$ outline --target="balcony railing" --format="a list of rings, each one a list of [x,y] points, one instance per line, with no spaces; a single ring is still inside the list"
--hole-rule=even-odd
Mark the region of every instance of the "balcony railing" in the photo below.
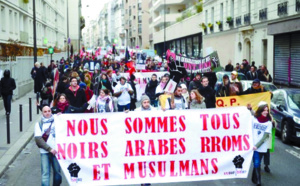
[[[241,16],[237,16],[239,17],[236,17],[235,22],[236,20],[236,25],[237,27],[241,25]]]
[[[244,15],[244,23],[245,25],[249,25],[251,22],[251,20],[250,13],[248,13]]]
[[[284,2],[279,4],[278,5],[278,16],[288,15],[286,14],[288,14],[287,10],[287,6],[288,2]]]
[[[300,0],[296,0],[296,11],[299,12],[300,12]]]
[[[266,8],[259,10],[259,20],[262,21],[267,19],[267,8]]]

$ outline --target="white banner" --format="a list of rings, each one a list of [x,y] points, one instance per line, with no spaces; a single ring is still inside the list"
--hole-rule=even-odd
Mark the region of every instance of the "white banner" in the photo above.
[[[55,117],[56,138],[59,163],[70,185],[124,185],[129,184],[152,183],[180,182],[237,178],[247,178],[249,171],[253,153],[252,124],[252,117],[247,107],[233,107],[229,108],[197,110],[166,111],[117,113],[95,114],[63,114]]]
[[[137,95],[137,100],[140,101],[142,94],[145,93],[146,86],[149,81],[150,81],[153,74],[156,74],[158,82],[160,82],[161,77],[165,75],[164,74],[168,73],[169,75],[169,72],[165,71],[161,72],[142,72],[134,73],[134,74],[136,78],[137,83],[135,87],[136,87]],[[129,79],[129,73],[121,73],[121,76],[123,76],[127,79]]]

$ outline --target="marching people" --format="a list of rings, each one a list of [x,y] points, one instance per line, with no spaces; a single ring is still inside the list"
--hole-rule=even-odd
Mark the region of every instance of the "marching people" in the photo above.
[[[59,94],[56,100],[54,101],[53,106],[51,109],[51,110],[53,114],[62,113],[68,113],[70,112],[69,107],[70,106],[66,96],[64,93],[60,93],[62,94]]]
[[[142,95],[141,98],[141,106],[135,109],[135,111],[150,111],[155,110],[155,108],[151,106],[151,102],[150,98],[146,95]]]
[[[114,93],[114,97],[115,95],[118,99],[118,110],[119,112],[123,112],[125,108],[125,110],[129,110],[130,108],[130,103],[131,99],[130,95],[133,94],[133,88],[132,90],[131,85],[126,82],[126,78],[125,77],[121,77],[120,80],[120,82],[116,85]]]
[[[204,100],[206,105],[206,108],[216,108],[216,104],[215,106],[216,101],[215,94],[215,90],[210,87],[209,84],[208,78],[204,76],[205,77],[202,77],[201,81],[201,85],[199,89],[198,89],[200,94],[206,99]]]
[[[190,83],[189,86],[189,90],[188,88],[189,92],[194,89],[199,89],[201,85],[201,73],[198,72],[195,77]]]
[[[182,110],[187,108],[186,105],[187,105],[185,99],[182,95],[182,87],[179,85],[178,85],[175,90],[174,95],[174,102],[171,102],[171,108],[175,110]]]
[[[268,149],[270,146],[270,142],[269,138],[271,137],[272,129],[272,125],[271,118],[268,105],[266,102],[260,102],[257,110],[255,113],[252,125],[253,126],[254,144],[253,151],[254,149],[253,159],[253,163],[252,182],[257,185],[261,186],[261,160],[263,156],[267,153]]]
[[[10,70],[5,70],[1,79],[0,84],[0,95],[2,96],[5,110],[6,114],[6,115],[10,115],[11,111],[11,103],[13,94],[13,90],[16,89],[16,85],[15,81],[10,75]]]
[[[36,145],[40,148],[41,160],[41,185],[44,186],[50,186],[50,182],[51,168],[52,166],[53,172],[53,182],[52,182],[54,186],[58,186],[60,185],[62,181],[61,170],[60,166],[56,157],[57,152],[56,150],[55,135],[55,131],[54,118],[51,112],[51,110],[49,106],[44,106],[42,109],[42,116],[40,121],[35,124],[35,131],[34,133]]]
[[[137,95],[136,87],[135,86],[135,81],[134,83],[135,79],[135,77],[132,73],[130,76],[130,79],[128,83],[129,83],[133,90],[133,93],[131,95],[130,110],[133,111],[136,109]]]
[[[261,84],[259,79],[254,79],[252,83],[252,86],[243,92],[242,94],[251,94],[255,93],[266,92],[266,90]]]
[[[185,108],[188,108],[189,98],[190,100],[189,96],[189,92],[188,92],[186,84],[182,83],[180,85],[182,88],[182,95],[184,99],[186,106],[185,104]]]
[[[82,108],[81,112],[83,113],[85,110],[87,106],[87,102],[86,97],[84,90],[79,87],[78,83],[78,79],[76,77],[72,77],[70,80],[70,84],[71,84],[69,88],[65,90],[65,95],[66,95],[68,100],[69,100],[70,105],[78,108]]]
[[[44,74],[42,70],[41,68],[40,70],[40,63],[38,62],[36,62],[34,67],[33,67],[31,71],[31,76],[33,80],[34,78],[34,93],[40,93],[41,90],[43,86],[44,82],[44,80],[47,78],[43,76],[45,75]]]
[[[150,99],[150,103],[153,107],[157,107],[158,105],[158,101],[155,93],[156,89],[156,88],[158,85],[157,76],[156,74],[152,74],[151,79],[147,84],[146,86],[145,93]]]
[[[229,60],[227,65],[225,67],[225,71],[226,71],[230,72],[234,70],[234,68],[232,64],[232,62],[233,61]]]
[[[160,95],[164,94],[164,89],[167,84],[167,77],[165,76],[164,75],[161,79],[161,80],[159,84],[156,88],[155,93],[155,94],[158,99]]]
[[[219,85],[218,86],[216,92],[216,96],[219,97],[224,97],[238,95],[241,93],[238,87],[234,85],[237,83],[234,83],[234,84],[230,82],[229,76],[226,74],[225,74],[222,79],[222,83]]]
[[[258,79],[258,74],[255,69],[255,66],[251,66],[250,71],[247,72],[246,76],[248,80],[251,80]]]
[[[192,89],[194,90],[191,90],[190,94],[189,107],[187,108],[192,109],[204,109],[206,108],[205,99],[203,96],[201,96],[197,89]]]
[[[96,101],[95,112],[98,113],[114,112],[114,105],[113,100],[108,89],[102,89],[101,88],[100,93]]]

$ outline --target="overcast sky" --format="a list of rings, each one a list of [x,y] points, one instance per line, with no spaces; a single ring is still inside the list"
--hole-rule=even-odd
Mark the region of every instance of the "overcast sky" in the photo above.
[[[103,7],[106,2],[110,1],[112,0],[82,0],[82,14],[85,18],[87,22],[88,21],[92,19],[95,19],[99,14]]]

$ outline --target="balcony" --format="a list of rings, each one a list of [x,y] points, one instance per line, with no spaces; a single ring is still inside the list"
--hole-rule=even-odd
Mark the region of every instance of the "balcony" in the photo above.
[[[251,20],[250,13],[246,14],[244,16],[244,23],[245,25],[249,25],[251,22]]]
[[[236,25],[237,27],[241,25],[241,16],[237,16],[239,17],[236,17],[235,22],[236,20]]]
[[[260,21],[267,20],[267,8],[266,8],[259,10],[259,19]]]
[[[171,14],[166,14],[165,16],[167,17],[164,17],[164,14],[162,17],[161,15],[157,17],[153,20],[153,25],[154,27],[158,27],[164,25],[164,19],[166,19],[167,26],[168,25],[172,25],[169,23],[176,23],[176,19],[182,15],[181,13],[175,13]]]
[[[165,0],[167,1],[161,0],[157,0],[153,5],[153,11],[159,11],[164,8],[164,4],[165,6],[164,2],[166,2],[166,6],[175,5],[185,4],[183,3],[188,1],[186,0]]]
[[[278,16],[283,16],[288,14],[287,10],[287,6],[288,2],[285,2],[278,4],[278,11],[277,12]]]
[[[20,41],[24,43],[28,43],[28,33],[23,31],[20,31]]]
[[[296,12],[300,12],[300,0],[296,0]]]

